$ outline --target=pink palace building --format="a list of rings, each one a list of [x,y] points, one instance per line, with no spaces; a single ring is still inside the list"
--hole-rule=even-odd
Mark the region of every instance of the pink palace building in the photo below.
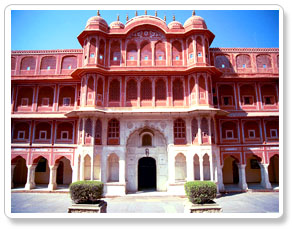
[[[99,180],[105,183],[104,191],[106,195],[123,195],[141,190],[154,190],[177,194],[184,193],[184,182],[194,180],[210,180],[216,182],[219,193],[232,188],[243,190],[255,187],[263,189],[271,189],[277,187],[279,182],[279,48],[209,48],[215,36],[207,27],[205,20],[194,12],[184,24],[174,20],[167,25],[165,19],[146,14],[128,19],[125,25],[118,19],[109,25],[100,15],[99,10],[96,16],[89,18],[84,29],[77,38],[82,49],[22,51],[11,51],[11,78],[12,82],[11,105],[12,132],[11,137],[11,189],[22,187],[27,190],[43,187],[54,190],[78,180]]]

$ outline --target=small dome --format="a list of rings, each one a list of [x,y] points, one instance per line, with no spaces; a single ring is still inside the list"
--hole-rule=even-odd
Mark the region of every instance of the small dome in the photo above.
[[[90,18],[89,18],[86,25],[86,29],[99,29],[105,31],[109,30],[108,29],[108,25],[106,21],[100,16],[94,16]]]
[[[183,29],[183,27],[181,23],[177,21],[173,21],[168,24],[169,29]]]
[[[187,20],[184,24],[185,29],[188,29],[188,26],[190,30],[192,28],[207,29],[207,27],[205,21],[202,17],[194,15],[188,19]]]
[[[121,21],[115,21],[110,24],[110,29],[124,29],[125,26],[124,25]]]

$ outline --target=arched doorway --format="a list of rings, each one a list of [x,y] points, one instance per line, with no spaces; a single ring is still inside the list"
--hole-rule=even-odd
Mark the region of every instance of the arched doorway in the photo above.
[[[250,155],[252,156],[247,157],[246,162],[246,166],[245,170],[246,176],[246,182],[249,188],[251,189],[253,188],[257,188],[261,187],[261,181],[262,183],[261,174],[261,166],[260,168],[261,159],[255,155]]]
[[[150,157],[144,157],[138,160],[138,190],[156,190],[156,162],[154,158]]]
[[[279,183],[279,157],[278,155],[274,155],[274,156],[270,158],[270,162],[268,167],[269,179],[270,183],[273,185],[278,185]]]
[[[37,165],[35,169],[35,183],[36,185],[40,185],[45,186],[49,184],[50,170],[49,166],[48,165],[48,161],[47,159],[43,157],[40,157],[33,162],[36,163],[37,161]]]
[[[57,169],[57,184],[63,184],[64,169],[64,164],[61,160],[59,163],[59,165]]]
[[[28,170],[26,164],[26,160],[24,158],[20,157],[18,157],[16,162],[16,166],[15,166],[13,174],[13,181],[14,187],[24,187],[26,183],[27,179],[27,172]]]
[[[63,157],[57,161],[58,165],[57,170],[57,174],[56,179],[57,185],[68,185],[72,183],[72,170],[70,160],[64,157]]]
[[[234,185],[238,184],[239,180],[239,172],[237,164],[238,164],[238,160],[231,156],[228,156],[224,161],[224,165],[222,170],[223,174],[223,182],[225,186],[228,185]]]

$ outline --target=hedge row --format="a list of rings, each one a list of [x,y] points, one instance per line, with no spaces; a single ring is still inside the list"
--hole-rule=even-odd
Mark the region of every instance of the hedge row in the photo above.
[[[185,186],[185,191],[189,201],[195,204],[199,204],[210,203],[216,196],[217,191],[217,187],[215,183],[210,181],[189,181],[191,182],[186,182],[184,188]]]

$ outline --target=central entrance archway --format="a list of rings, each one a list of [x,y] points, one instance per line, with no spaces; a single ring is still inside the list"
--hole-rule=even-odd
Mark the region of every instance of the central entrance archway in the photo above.
[[[138,189],[139,191],[143,190],[144,191],[151,190],[156,191],[156,162],[154,158],[150,157],[144,157],[138,160]]]

